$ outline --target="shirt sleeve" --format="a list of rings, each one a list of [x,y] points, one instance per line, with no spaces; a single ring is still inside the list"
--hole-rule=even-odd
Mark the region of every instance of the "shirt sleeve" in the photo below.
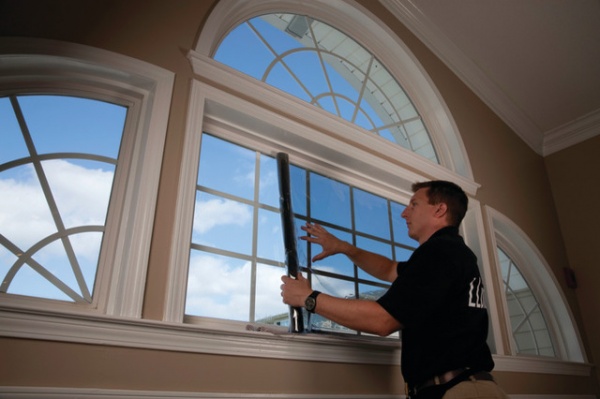
[[[383,308],[406,327],[414,327],[430,319],[434,313],[439,312],[452,281],[453,276],[442,247],[434,241],[425,243],[414,252],[408,262],[400,262],[398,266],[398,277],[392,284],[390,289],[377,301]]]

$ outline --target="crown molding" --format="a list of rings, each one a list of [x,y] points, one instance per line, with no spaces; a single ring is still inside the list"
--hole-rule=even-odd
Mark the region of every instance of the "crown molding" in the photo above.
[[[600,108],[580,118],[551,130],[545,133],[543,147],[543,155],[546,156],[554,153],[594,137],[600,134]]]
[[[543,151],[543,133],[523,111],[473,62],[410,0],[378,0],[385,7],[421,41],[489,107],[530,147],[537,153],[541,155]]]

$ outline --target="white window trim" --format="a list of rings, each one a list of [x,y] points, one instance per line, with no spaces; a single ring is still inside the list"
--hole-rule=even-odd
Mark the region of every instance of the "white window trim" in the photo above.
[[[141,317],[144,289],[168,116],[174,79],[173,73],[141,61],[106,51],[81,45],[47,40],[16,38],[0,38],[0,94],[7,95],[13,93],[57,93],[95,98],[127,105],[129,109],[120,155],[122,160],[117,170],[106,227],[93,303],[88,310],[118,317]],[[68,309],[76,305],[32,298],[3,295],[3,304],[23,308]]]
[[[352,0],[315,0],[308,2],[299,2],[295,0],[231,0],[218,3],[211,13],[201,33],[195,49],[190,52],[195,74],[206,75],[193,59],[210,58],[214,53],[219,43],[226,34],[240,23],[252,17],[271,12],[286,12],[311,15],[349,35],[374,54],[400,83],[422,117],[428,129],[440,163],[472,183],[473,175],[466,151],[457,127],[441,95],[424,69],[410,50],[387,25],[358,3]]]
[[[277,90],[231,70],[226,70],[210,59],[204,59],[212,77],[220,74],[218,81],[243,86],[251,98],[247,100],[197,80],[192,81],[187,122],[176,212],[176,226],[171,245],[170,270],[164,320],[171,322],[183,322],[184,300],[181,293],[186,291],[187,269],[191,236],[201,132],[208,130],[213,134],[223,132],[222,137],[231,139],[234,135],[236,141],[264,151],[272,155],[279,151],[287,152],[294,163],[345,181],[402,203],[407,203],[412,193],[410,188],[413,182],[434,178],[454,181],[463,186],[467,185],[473,192],[477,185],[403,148],[391,146],[383,139],[365,135],[361,129],[350,123],[336,118],[332,118],[330,114],[292,96],[287,96]],[[409,166],[411,160],[413,166],[425,163],[430,175],[414,173]],[[264,107],[265,102],[275,111]]]
[[[542,309],[543,314],[553,339],[558,358],[564,360],[583,363],[587,362],[580,335],[573,316],[563,292],[551,268],[535,245],[523,231],[508,218],[493,208],[486,206],[485,212],[489,228],[490,246],[492,250],[494,262],[499,266],[499,260],[495,249],[499,243],[501,247],[518,266],[520,271],[527,281]],[[506,318],[503,323],[509,327],[507,304],[503,288],[497,294],[504,307],[503,311]],[[496,267],[496,277],[502,285],[502,278],[500,268]],[[508,341],[511,342],[510,354],[516,354],[511,334]]]
[[[330,337],[305,334],[276,334],[252,331],[226,332],[203,328],[196,325],[175,324],[149,320],[123,319],[85,313],[56,312],[44,310],[17,311],[0,305],[0,337],[8,337],[120,347],[250,357],[260,358],[357,364],[400,365],[400,347],[398,341],[367,340],[354,337]],[[495,371],[501,371],[580,376],[589,377],[593,369],[592,365],[552,359],[542,361],[534,358],[494,355]]]

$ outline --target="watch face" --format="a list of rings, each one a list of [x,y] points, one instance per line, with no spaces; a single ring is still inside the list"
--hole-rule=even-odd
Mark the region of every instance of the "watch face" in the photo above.
[[[309,297],[308,297],[305,302],[305,308],[309,311],[315,310],[314,309],[316,305],[316,301],[315,298]]]

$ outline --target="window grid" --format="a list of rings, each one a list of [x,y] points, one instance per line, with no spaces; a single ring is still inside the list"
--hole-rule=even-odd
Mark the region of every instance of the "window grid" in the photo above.
[[[285,274],[284,254],[279,212],[278,193],[267,187],[265,182],[272,173],[275,163],[273,157],[203,133],[194,222],[194,231],[192,235],[190,265],[186,311],[187,316],[211,317],[232,320],[273,324],[288,326],[288,312],[286,306],[281,303],[269,313],[257,310],[257,299],[266,288],[271,294],[271,302],[281,302],[279,294],[280,276]],[[357,245],[359,239],[367,240],[374,245],[388,246],[391,258],[396,258],[394,247],[410,251],[415,247],[394,240],[392,202],[362,191],[363,201],[372,197],[385,204],[385,215],[388,225],[388,238],[360,230],[356,227],[357,188],[335,181],[317,173],[291,165],[292,199],[296,222],[296,236],[304,235],[299,226],[307,222],[316,222],[329,229],[345,235],[349,241]],[[360,274],[357,267],[348,260],[314,266],[309,260],[320,248],[298,239],[298,252],[301,269],[313,283],[314,288],[337,296],[376,299],[390,284]],[[317,190],[315,180],[326,187],[332,184],[339,189],[328,200],[350,200],[351,204],[341,205],[351,213],[345,223],[337,223],[322,216],[324,210],[317,205],[322,197]],[[213,206],[217,203],[225,209],[234,209],[233,203],[245,205],[252,216],[250,229],[235,224],[238,220],[217,221],[221,226],[214,225],[214,234],[207,229],[200,235],[201,225],[220,211]],[[224,294],[223,301],[230,301],[228,310],[220,314],[206,306],[201,305],[205,296],[200,290],[215,291],[215,287],[225,283],[216,280],[219,273],[228,274],[231,281],[237,281],[238,286]],[[241,162],[232,167],[237,176],[230,176],[230,184],[220,188],[214,188],[222,183],[220,179],[212,181],[207,175],[216,169],[222,158],[231,158],[231,154],[236,154],[241,158],[254,157],[252,168],[254,172],[238,168]],[[249,268],[248,277],[248,298],[239,300],[249,307],[247,311],[233,310],[233,300],[244,290],[238,287],[246,283],[243,276],[245,266]],[[236,238],[235,230],[251,231],[251,248],[241,249],[228,247]],[[312,319],[312,328],[346,333],[350,331],[315,315]],[[221,271],[211,270],[206,265],[211,262],[209,257],[227,257],[228,261],[220,263]],[[278,249],[270,255],[260,254],[261,240],[269,242]],[[242,177],[252,180],[252,194],[232,185],[240,184]],[[273,218],[267,227],[268,233],[261,232],[265,218],[263,212],[269,212]],[[221,242],[217,236],[217,229],[223,227],[226,238]],[[339,291],[334,287],[352,285],[352,290]],[[210,238],[214,239],[214,244],[207,243]],[[205,273],[197,272],[204,267]],[[203,156],[213,161],[202,160]],[[211,271],[216,277],[207,275]],[[273,286],[266,286],[268,280]],[[203,259],[199,254],[207,254]],[[263,195],[270,190],[270,195]],[[221,156],[215,156],[220,151]]]
[[[7,222],[0,234],[0,265],[5,272],[0,289],[0,293],[6,293],[67,301],[82,304],[92,304],[92,291],[98,266],[99,248],[104,231],[104,222],[108,209],[108,202],[96,206],[89,204],[90,209],[76,211],[76,205],[65,204],[66,199],[78,201],[84,200],[73,187],[79,184],[91,183],[90,179],[99,175],[98,164],[111,165],[103,173],[104,181],[108,175],[110,182],[104,185],[98,184],[99,195],[108,198],[111,190],[117,159],[106,155],[86,153],[89,147],[76,142],[81,136],[94,140],[84,128],[95,123],[89,116],[94,113],[111,119],[112,130],[101,132],[106,137],[111,137],[113,146],[105,145],[112,153],[117,154],[125,119],[125,108],[82,98],[46,95],[34,95],[22,96],[13,95],[3,99],[5,123],[2,134],[8,161],[0,165],[0,182],[13,187],[7,196],[2,211],[21,215],[20,229]],[[34,114],[37,107],[48,107],[52,104],[59,104],[57,108],[53,108],[53,117],[60,119],[76,118],[69,114],[77,108],[79,112],[77,124],[85,130],[77,131],[67,123],[55,127],[56,121]],[[12,203],[11,198],[29,187],[30,201],[37,201],[37,208],[29,210],[30,214],[26,215],[19,211],[24,203]],[[73,182],[57,181],[61,173],[51,169],[57,166],[57,162],[72,173]],[[18,232],[23,228],[46,235],[42,237],[24,237]],[[62,152],[66,149],[78,149],[82,152]],[[24,111],[21,101],[28,105],[28,112]],[[17,124],[11,125],[12,116]],[[90,167],[92,161],[99,162]],[[86,240],[87,247],[80,242]],[[31,129],[35,129],[35,139]],[[44,149],[37,148],[40,143]]]
[[[501,267],[513,338],[516,348],[518,354],[555,357],[556,355],[548,328],[542,312],[533,292],[520,272],[518,267],[508,255],[499,246],[497,249]]]
[[[418,112],[400,85],[377,59],[357,42],[343,33],[324,23],[306,16],[290,14],[268,14],[248,20],[240,25],[225,38],[213,58],[278,88],[418,154],[434,162],[439,162],[428,132]]]

